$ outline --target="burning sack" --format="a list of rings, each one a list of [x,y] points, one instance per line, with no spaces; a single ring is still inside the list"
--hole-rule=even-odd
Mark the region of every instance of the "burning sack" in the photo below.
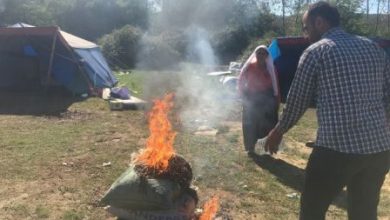
[[[144,166],[139,164],[134,164],[125,171],[112,185],[101,201],[103,204],[126,210],[148,211],[153,210],[169,210],[177,208],[177,202],[185,191],[189,189],[192,178],[192,171],[190,165],[181,157],[175,154],[169,161],[167,171],[161,172]]]
[[[118,217],[125,219],[140,219],[144,220],[159,219],[192,220],[198,199],[196,191],[190,188],[191,183],[193,176],[190,164],[182,157],[176,154],[173,148],[173,144],[176,134],[173,130],[168,117],[169,111],[173,104],[173,94],[167,96],[162,100],[155,100],[154,105],[149,115],[149,122],[150,136],[147,141],[146,148],[133,155],[131,167],[115,181],[102,200],[103,204],[110,206],[107,210]]]

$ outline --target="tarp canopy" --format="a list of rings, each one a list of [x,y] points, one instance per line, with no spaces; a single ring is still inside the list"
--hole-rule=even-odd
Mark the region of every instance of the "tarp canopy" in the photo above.
[[[309,46],[309,42],[305,38],[301,37],[283,37],[274,39],[269,46],[269,50],[274,60],[275,69],[277,70],[279,79],[279,83],[281,92],[281,96],[282,102],[285,102],[290,87],[295,74],[300,57],[304,50]],[[374,41],[386,51],[390,57],[390,40],[386,39],[378,38],[372,38],[373,42]]]
[[[6,28],[0,28],[0,88],[24,89],[37,88],[51,86],[63,86],[74,94],[95,93],[104,88],[112,88],[117,82],[99,48],[96,44],[60,30],[58,27],[36,27],[23,23],[19,23]]]

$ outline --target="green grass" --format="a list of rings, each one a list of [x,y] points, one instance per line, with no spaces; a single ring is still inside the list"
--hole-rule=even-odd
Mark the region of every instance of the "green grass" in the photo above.
[[[318,128],[316,115],[314,109],[309,109],[305,114],[303,118],[288,132],[289,137],[295,140],[306,143],[307,142],[315,140],[315,137],[317,126]]]
[[[12,212],[16,218],[27,218],[29,215],[29,210],[27,206],[23,204],[16,204],[13,206],[8,207],[8,210]]]
[[[36,214],[38,219],[46,219],[50,217],[50,210],[48,208],[41,205],[40,205],[38,206],[37,206],[35,210],[35,214]]]
[[[84,214],[80,213],[78,213],[78,212],[74,210],[69,210],[71,211],[66,211],[63,216],[62,219],[65,220],[80,220],[84,219]]]
[[[119,85],[117,86],[126,86],[133,91],[137,93],[134,94],[138,94],[142,95],[143,88],[142,88],[144,80],[143,74],[144,75],[149,74],[149,72],[132,70],[133,71],[122,72],[118,72],[117,71],[116,76],[119,82]]]
[[[82,102],[74,102],[63,112],[54,115],[16,114],[9,113],[0,115],[0,168],[0,185],[0,216],[6,219],[103,219],[108,219],[108,215],[99,205],[99,200],[112,183],[128,166],[131,161],[131,154],[144,147],[148,132],[146,116],[143,111],[110,111],[106,102],[97,98],[90,98]],[[299,198],[288,198],[289,193],[298,193],[302,185],[302,170],[293,160],[307,160],[308,153],[298,143],[304,143],[315,139],[316,122],[315,113],[312,109],[306,113],[297,126],[292,129],[285,138],[288,146],[279,158],[258,159],[254,161],[246,156],[243,150],[239,111],[240,106],[236,104],[230,108],[228,114],[220,115],[220,111],[201,112],[213,102],[199,102],[200,108],[194,108],[190,115],[192,120],[204,116],[214,116],[217,120],[207,121],[209,126],[218,130],[217,136],[194,135],[198,125],[193,122],[187,124],[179,120],[174,120],[173,124],[177,133],[175,144],[176,151],[187,159],[193,167],[194,175],[194,184],[198,186],[201,204],[216,193],[221,198],[221,213],[233,219],[297,219],[299,207]],[[139,96],[148,100],[161,96],[166,92],[177,91],[178,78],[188,73],[133,71],[129,74],[118,75],[121,84],[139,92]],[[193,96],[177,94],[174,113],[178,113],[188,105],[195,106]],[[379,215],[383,217],[390,215],[390,202],[389,191],[383,191],[382,199],[379,208]],[[332,205],[328,214],[329,219],[346,219],[346,210]],[[213,80],[201,79],[202,84],[212,86]],[[218,86],[214,86],[214,93],[222,92]],[[111,166],[102,166],[107,162],[111,162]],[[233,122],[228,126],[225,121]]]

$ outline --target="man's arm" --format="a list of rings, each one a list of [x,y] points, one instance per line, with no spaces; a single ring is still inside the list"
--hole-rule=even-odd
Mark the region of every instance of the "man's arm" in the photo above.
[[[319,56],[312,52],[305,51],[303,55],[301,56],[294,79],[290,88],[285,107],[282,114],[281,119],[274,129],[268,134],[266,142],[264,146],[265,150],[270,152],[272,154],[277,153],[279,145],[282,139],[284,133],[285,133],[298,121],[310,104],[314,97],[315,93],[318,70]]]
[[[319,56],[318,52],[314,51],[305,51],[301,57],[298,65],[296,73],[289,91],[285,107],[282,114],[279,122],[275,129],[282,134],[286,133],[292,126],[294,126],[304,113],[309,106],[313,100],[316,93],[316,85],[317,77],[319,66]]]

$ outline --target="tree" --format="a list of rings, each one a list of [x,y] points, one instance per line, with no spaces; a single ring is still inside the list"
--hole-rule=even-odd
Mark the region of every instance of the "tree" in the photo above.
[[[390,0],[388,0],[387,3],[387,31],[389,35],[390,32]]]
[[[369,21],[369,15],[370,1],[368,0],[366,0],[366,10],[367,20],[367,24]]]
[[[110,34],[105,35],[98,41],[102,48],[103,53],[109,61],[117,66],[120,66],[124,68],[135,67],[137,60],[137,54],[140,48],[140,43],[142,35],[141,30],[135,27],[127,25],[119,29],[114,31]]]
[[[0,21],[5,25],[13,24],[19,22],[29,23],[35,25],[49,25],[54,23],[52,15],[49,11],[46,10],[46,5],[44,1],[38,0],[2,0],[2,6],[3,10],[0,10]]]
[[[295,4],[295,10],[294,10],[296,15],[295,18],[295,24],[297,27],[300,23],[299,21],[301,12],[302,4],[302,0],[297,0]]]
[[[345,30],[351,33],[356,34],[364,35],[368,33],[364,25],[363,17],[364,13],[359,11],[363,2],[363,0],[331,0],[333,1],[329,1],[334,4],[338,9],[341,17],[341,24]]]
[[[377,10],[376,19],[375,30],[375,34],[378,34],[378,28],[380,17],[380,8],[381,0],[377,0]]]
[[[103,0],[71,0],[63,1],[51,0],[52,2],[49,6],[50,10],[56,12],[56,20],[59,25],[70,32],[75,33],[85,38],[94,40],[105,34],[110,33],[112,30],[120,28],[128,24],[141,29],[145,29],[148,27],[149,11],[147,1],[141,0],[109,0],[111,1]]]
[[[285,10],[286,8],[286,4],[285,0],[281,0],[282,4],[282,17],[283,29],[283,33],[285,36],[286,32],[285,17],[285,12],[286,14]]]

